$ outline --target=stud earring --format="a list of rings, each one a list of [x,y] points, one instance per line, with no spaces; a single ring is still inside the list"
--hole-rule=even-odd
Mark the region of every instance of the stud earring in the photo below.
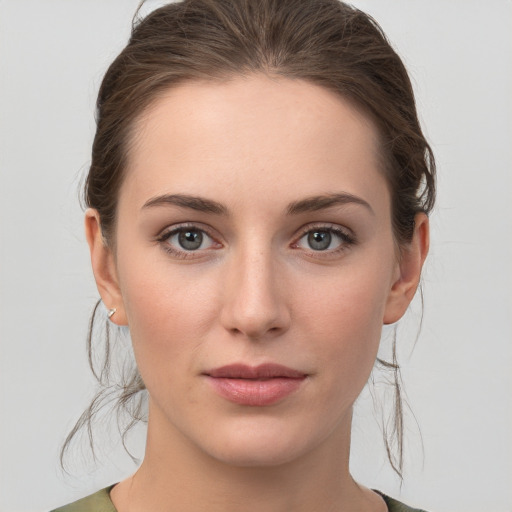
[[[111,308],[113,309],[109,309],[107,314],[108,318],[108,319],[112,319],[110,318],[115,314],[117,310],[116,308]]]

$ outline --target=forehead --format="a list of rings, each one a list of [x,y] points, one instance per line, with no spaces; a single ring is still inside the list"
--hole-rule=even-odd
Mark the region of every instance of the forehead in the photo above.
[[[188,193],[213,197],[219,201],[232,202],[260,194],[262,199],[279,189],[283,200],[295,201],[300,196],[331,192],[338,189],[374,200],[387,188],[379,168],[378,133],[370,119],[342,97],[320,86],[301,80],[255,75],[214,82],[188,82],[170,89],[152,103],[137,121],[129,154],[126,178],[121,191],[121,197],[131,194],[130,200],[140,202],[154,195],[165,193]]]

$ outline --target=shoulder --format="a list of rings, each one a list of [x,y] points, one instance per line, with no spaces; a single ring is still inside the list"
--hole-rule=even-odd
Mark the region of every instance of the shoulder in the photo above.
[[[110,486],[84,498],[54,510],[51,512],[117,512],[110,498],[110,491],[113,486]]]
[[[398,501],[378,491],[375,491],[381,495],[385,502],[388,508],[389,512],[426,512],[423,510],[410,507],[401,502]]]

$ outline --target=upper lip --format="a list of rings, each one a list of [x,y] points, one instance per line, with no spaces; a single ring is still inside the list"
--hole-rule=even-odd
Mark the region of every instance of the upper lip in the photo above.
[[[279,364],[269,363],[253,366],[238,363],[224,366],[207,371],[205,374],[214,378],[252,379],[290,378],[302,378],[307,377],[305,373]]]

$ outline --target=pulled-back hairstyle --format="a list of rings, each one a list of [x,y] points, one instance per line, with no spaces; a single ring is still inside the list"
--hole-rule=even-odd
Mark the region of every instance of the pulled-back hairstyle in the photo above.
[[[416,111],[412,86],[402,61],[390,45],[378,24],[367,14],[337,0],[184,0],[161,7],[143,19],[134,21],[129,43],[109,67],[101,85],[97,102],[97,128],[92,150],[92,159],[84,190],[84,203],[98,211],[105,244],[115,249],[115,229],[119,191],[124,178],[136,121],[144,110],[161,95],[177,84],[195,80],[217,80],[256,73],[305,80],[333,91],[359,108],[376,124],[380,135],[382,170],[389,186],[391,197],[393,234],[398,247],[406,247],[413,235],[415,215],[419,212],[429,213],[433,207],[435,194],[435,166],[432,151],[422,133]],[[122,390],[119,403],[138,418],[141,414],[141,401],[128,407],[131,398],[145,387],[134,366],[122,385],[110,381],[110,346],[108,342],[98,369],[93,363],[92,350],[93,327],[91,323],[88,345],[91,367],[104,389],[82,416],[65,442],[63,454],[71,439],[82,426],[87,425],[89,432],[92,418],[113,397],[112,390],[116,386]],[[389,457],[393,467],[400,475],[402,466],[401,409],[398,383],[397,393],[395,433],[398,438],[398,457]],[[398,375],[398,367],[393,346],[393,362],[385,364]],[[386,446],[390,455],[390,444],[386,437]]]

